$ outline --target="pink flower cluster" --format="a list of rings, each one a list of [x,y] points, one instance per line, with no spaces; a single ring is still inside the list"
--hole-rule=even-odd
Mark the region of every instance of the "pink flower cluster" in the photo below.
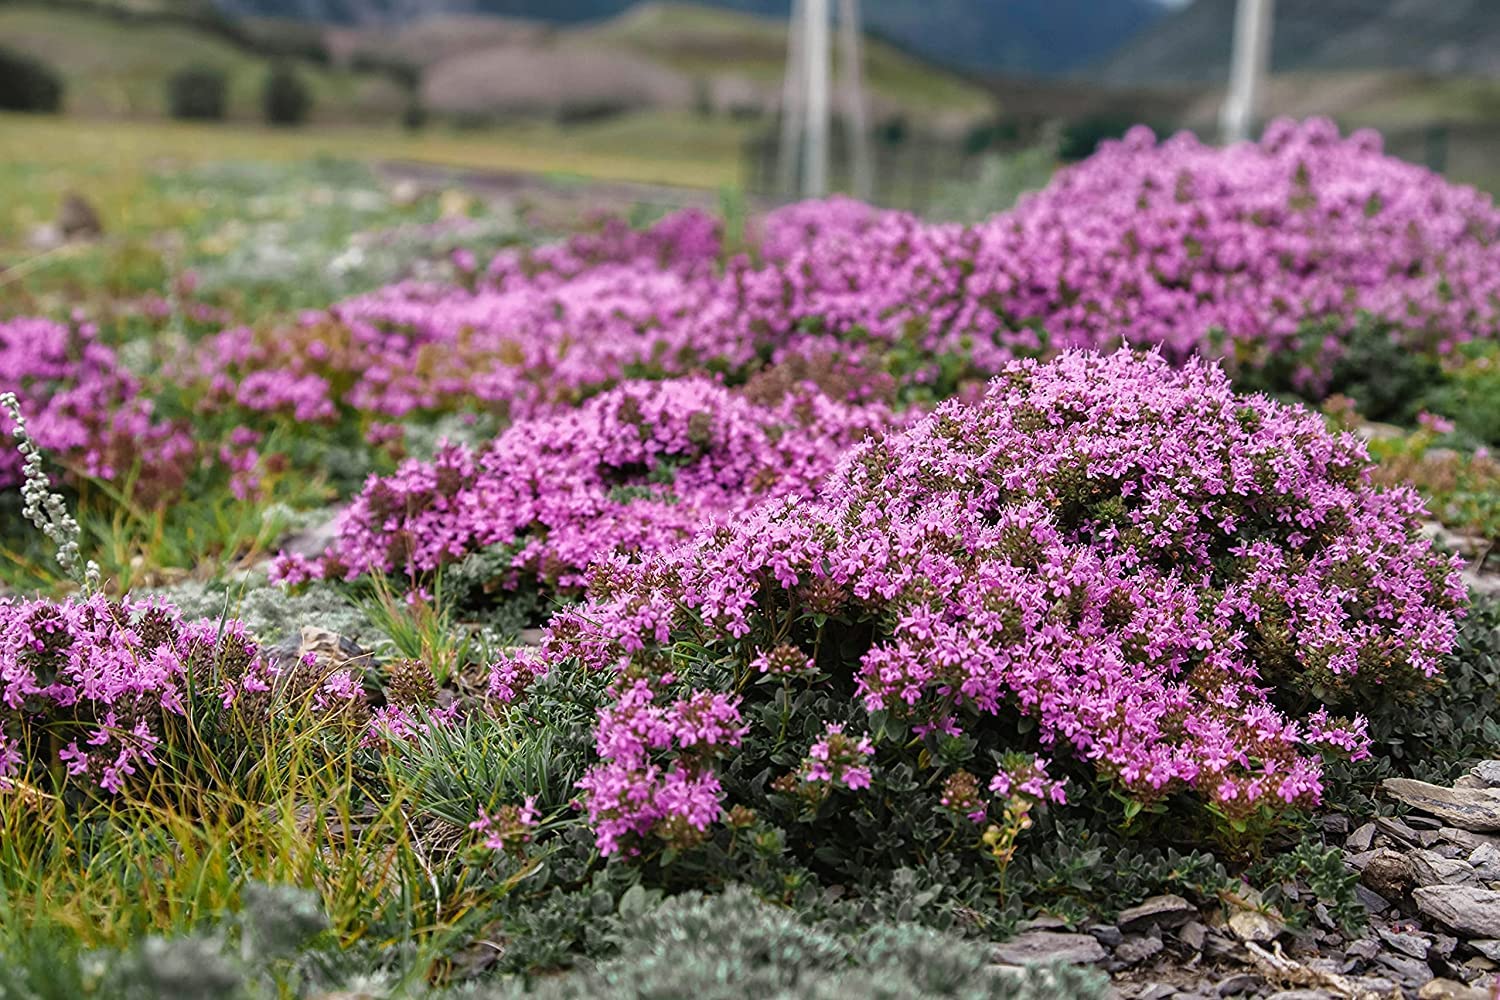
[[[23,317],[0,322],[0,391],[16,391],[33,440],[51,457],[81,475],[115,481],[130,474],[138,462],[147,473],[145,486],[152,492],[169,493],[179,487],[195,454],[192,441],[181,429],[155,418],[151,401],[140,394],[139,381],[122,367],[113,350],[97,342],[95,329],[89,324],[66,325],[45,319]],[[7,445],[0,448],[0,490],[20,483],[22,457],[9,443],[10,418],[0,413],[0,433]]]
[[[613,551],[656,552],[685,540],[705,519],[739,512],[767,498],[811,494],[847,447],[892,425],[891,410],[881,404],[854,405],[833,401],[809,386],[799,386],[776,402],[758,402],[705,378],[656,382],[628,382],[569,411],[516,423],[479,453],[460,445],[446,445],[432,462],[408,461],[392,476],[372,478],[342,516],[335,545],[320,559],[281,557],[274,575],[293,584],[312,577],[354,578],[374,571],[417,577],[468,554],[500,545],[510,550],[505,587],[529,580],[564,589],[581,588],[587,565]]]
[[[1464,593],[1455,562],[1434,552],[1417,527],[1422,504],[1410,489],[1376,490],[1361,441],[1329,431],[1317,414],[1258,396],[1237,396],[1219,368],[1194,361],[1176,370],[1160,355],[1069,353],[1048,364],[1015,361],[977,404],[947,403],[903,433],[864,443],[850,452],[816,498],[770,501],[730,523],[705,528],[694,543],[635,562],[615,558],[593,567],[589,603],[553,618],[545,655],[622,673],[618,702],[599,717],[601,764],[584,784],[601,845],[618,850],[623,833],[645,838],[663,817],[657,783],[692,780],[695,828],[723,808],[714,772],[687,741],[641,735],[639,720],[663,718],[657,687],[703,682],[680,665],[720,656],[738,663],[746,679],[794,658],[784,645],[821,653],[809,684],[851,686],[868,711],[909,722],[921,732],[1006,738],[988,728],[999,712],[1033,718],[1043,751],[1082,760],[1142,801],[1188,791],[1230,815],[1316,803],[1323,750],[1358,756],[1367,750],[1362,721],[1335,722],[1321,702],[1346,711],[1432,677],[1453,641]],[[1057,797],[1044,760],[1039,771],[995,779],[994,792]],[[829,652],[837,622],[864,623],[868,637],[849,660]],[[689,659],[662,654],[679,641],[696,651]]]
[[[842,724],[831,723],[826,726],[824,735],[811,746],[801,768],[801,778],[808,782],[821,782],[851,790],[870,788],[872,777],[868,761],[874,756],[874,744],[868,736],[856,738],[846,735]]]
[[[43,769],[62,763],[69,774],[115,794],[142,769],[156,766],[166,720],[187,715],[189,698],[202,698],[226,710],[233,709],[241,721],[257,723],[303,699],[316,716],[337,716],[364,705],[364,696],[348,670],[286,670],[261,656],[239,622],[185,622],[173,608],[159,603],[115,602],[99,595],[62,602],[39,600],[0,602],[0,783],[12,781],[32,766]]]

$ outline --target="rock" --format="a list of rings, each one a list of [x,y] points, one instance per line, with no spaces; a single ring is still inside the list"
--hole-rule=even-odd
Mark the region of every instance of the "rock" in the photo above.
[[[1216,988],[1217,994],[1221,997],[1227,997],[1250,993],[1258,990],[1265,985],[1265,980],[1261,975],[1250,973],[1242,973],[1228,978],[1219,983]]]
[[[1495,962],[1500,962],[1500,940],[1486,939],[1475,939],[1467,942],[1468,946],[1472,948],[1485,958]]]
[[[1477,779],[1487,787],[1500,788],[1500,760],[1487,760],[1479,763],[1469,771],[1469,775]]]
[[[1370,850],[1376,830],[1375,823],[1365,823],[1354,830],[1346,840],[1345,846],[1349,853],[1360,853]]]
[[[1293,989],[1280,991],[1266,996],[1263,1000],[1338,1000],[1335,994],[1326,991],[1313,989]]]
[[[1348,833],[1350,828],[1349,818],[1344,815],[1335,813],[1325,815],[1319,818],[1319,825],[1324,832],[1335,835],[1343,835]]]
[[[1418,888],[1413,893],[1413,898],[1420,911],[1467,937],[1490,939],[1500,938],[1500,892],[1471,886],[1438,885]]]
[[[1012,965],[1042,964],[1054,962],[1073,965],[1101,962],[1107,957],[1104,948],[1092,936],[1085,934],[1062,933],[1048,930],[1035,930],[1025,932],[1007,941],[995,945],[991,952],[991,962]]]
[[[1112,948],[1118,946],[1123,939],[1123,935],[1117,927],[1110,925],[1094,925],[1087,928],[1087,932],[1106,948]]]
[[[93,240],[103,235],[103,226],[97,211],[88,200],[76,192],[68,192],[64,197],[56,222],[57,228],[66,240]]]
[[[1375,821],[1378,831],[1408,846],[1417,846],[1419,842],[1417,831],[1401,819],[1394,817],[1380,817]]]
[[[1392,904],[1384,897],[1362,884],[1356,884],[1354,891],[1357,898],[1371,914],[1378,915],[1386,911]]]
[[[1393,778],[1384,780],[1382,787],[1387,795],[1414,808],[1445,820],[1450,825],[1475,832],[1500,831],[1500,790],[1490,788],[1482,789],[1451,789],[1410,779]]]
[[[322,555],[336,541],[340,517],[345,509],[344,505],[336,505],[312,515],[306,525],[287,537],[280,547],[285,551],[311,558]]]
[[[1380,938],[1393,948],[1400,952],[1413,958],[1426,960],[1431,945],[1428,939],[1419,935],[1399,932],[1382,928],[1377,931]]]
[[[1438,978],[1426,983],[1417,992],[1418,1000],[1490,1000],[1491,995],[1489,991],[1453,980]]]
[[[1431,980],[1433,975],[1431,968],[1423,961],[1403,955],[1386,952],[1378,955],[1376,961],[1396,974],[1402,982],[1412,987],[1416,987]]]
[[[1027,921],[1021,926],[1021,930],[1065,930],[1069,923],[1060,917],[1052,916],[1040,916]]]
[[[1267,942],[1278,936],[1285,928],[1285,922],[1276,916],[1254,910],[1239,910],[1231,915],[1228,920],[1229,929],[1242,941]]]
[[[1430,952],[1439,956],[1444,959],[1450,958],[1454,952],[1458,943],[1457,938],[1439,933],[1434,933]]]
[[[1207,932],[1207,926],[1196,920],[1191,920],[1178,929],[1177,936],[1180,941],[1195,953],[1203,949]]]
[[[1466,861],[1448,859],[1429,850],[1420,850],[1411,853],[1408,858],[1411,863],[1412,879],[1417,886],[1429,886],[1443,884],[1473,884],[1477,881],[1473,867]]]
[[[1362,872],[1372,860],[1389,849],[1381,848],[1344,856],[1344,863],[1349,869]]]
[[[348,666],[365,666],[372,656],[352,640],[338,633],[315,626],[308,625],[302,627],[296,635],[289,637],[271,650],[271,656],[285,669],[310,654],[319,662],[336,669]]]
[[[1375,941],[1368,938],[1363,938],[1352,942],[1345,949],[1347,954],[1366,961],[1372,961],[1379,952],[1381,946]]]
[[[1366,862],[1361,872],[1360,880],[1366,886],[1388,899],[1400,899],[1413,883],[1412,864],[1405,855],[1383,848]]]
[[[1128,965],[1136,965],[1161,952],[1164,947],[1162,940],[1154,935],[1142,937],[1136,936],[1126,938],[1119,947],[1114,950],[1114,957],[1119,961]]]
[[[1475,879],[1485,882],[1500,880],[1500,848],[1487,844],[1482,844],[1468,855],[1466,861],[1474,870]]]
[[[1153,923],[1164,928],[1180,926],[1197,915],[1197,909],[1183,897],[1173,894],[1165,894],[1149,898],[1138,905],[1121,911],[1117,917],[1116,923],[1120,930],[1125,932],[1146,927]]]
[[[1442,827],[1439,832],[1442,840],[1459,846],[1471,852],[1481,846],[1486,844],[1500,849],[1500,837],[1492,836],[1452,827]]]

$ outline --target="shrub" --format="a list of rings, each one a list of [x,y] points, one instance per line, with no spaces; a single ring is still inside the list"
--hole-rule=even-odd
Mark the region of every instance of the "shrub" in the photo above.
[[[32,439],[75,475],[117,482],[131,477],[138,464],[151,472],[137,496],[144,502],[174,492],[185,480],[195,446],[181,429],[156,417],[152,403],[141,394],[139,381],[124,368],[113,350],[98,342],[97,329],[90,324],[66,325],[42,318],[21,317],[0,323],[0,372],[5,372],[5,388],[16,391]],[[0,448],[0,491],[20,484],[22,457],[11,447]],[[8,438],[12,426],[9,417],[0,412],[0,432]]]
[[[617,674],[613,702],[599,712],[598,763],[581,784],[601,851],[655,859],[689,848],[757,814],[786,827],[788,848],[808,863],[845,875],[900,863],[949,836],[994,854],[1002,868],[1035,803],[1062,799],[1061,770],[1081,762],[1128,802],[1127,815],[1175,796],[1200,803],[1233,834],[1320,799],[1322,752],[1360,757],[1369,751],[1364,719],[1334,719],[1431,681],[1453,640],[1463,591],[1454,561],[1436,554],[1417,529],[1421,503],[1409,489],[1375,490],[1361,442],[1329,431],[1317,415],[1261,397],[1236,397],[1220,370],[1195,362],[1176,372],[1160,356],[1066,354],[1048,365],[1015,362],[976,405],[950,402],[904,433],[855,448],[814,501],[769,502],[737,521],[704,530],[694,544],[634,563],[613,559],[592,569],[588,604],[553,618],[543,659],[503,660],[497,678],[571,661]]]
[[[271,67],[266,76],[262,93],[262,107],[266,122],[273,125],[288,126],[299,125],[305,121],[312,106],[312,94],[303,78],[287,63],[278,62]]]
[[[56,71],[34,57],[0,46],[0,110],[28,112],[55,113],[61,110],[64,88],[63,80]]]
[[[184,68],[171,75],[167,82],[167,103],[169,113],[173,118],[191,120],[221,120],[226,117],[228,85],[227,75],[223,69],[211,66],[198,65]]]
[[[622,928],[621,955],[574,974],[544,979],[531,988],[500,992],[496,996],[554,998],[613,996],[659,998],[692,996],[712,1000],[749,996],[797,997],[817,1000],[847,997],[997,1000],[1040,1000],[1053,997],[1080,1000],[1104,995],[1105,978],[1093,970],[1036,968],[1010,975],[988,966],[983,945],[912,925],[880,924],[849,936],[799,920],[793,912],[764,903],[744,889],[732,887],[717,897],[690,893],[667,900]]]
[[[241,745],[304,712],[362,720],[364,697],[352,673],[307,662],[284,667],[265,658],[237,621],[185,623],[169,605],[119,602],[98,596],[59,602],[44,600],[0,602],[0,782],[39,780],[60,764],[69,776],[111,792],[119,792],[133,776],[154,767],[180,749],[166,734],[181,729],[175,720],[192,718],[193,739],[239,741]]]
[[[337,544],[316,564],[283,558],[276,573],[295,583],[309,575],[332,578],[391,572],[415,580],[472,552],[497,552],[495,585],[512,590],[528,582],[566,591],[581,588],[588,564],[612,551],[655,552],[684,540],[708,517],[731,515],[767,498],[810,494],[848,446],[891,425],[891,413],[881,405],[855,406],[834,402],[805,384],[772,403],[760,403],[704,379],[627,383],[562,414],[519,422],[478,453],[457,444],[444,447],[432,462],[407,461],[393,477],[373,478],[340,519]]]

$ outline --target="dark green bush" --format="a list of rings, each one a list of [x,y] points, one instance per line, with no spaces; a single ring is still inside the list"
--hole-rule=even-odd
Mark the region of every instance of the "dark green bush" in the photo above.
[[[288,63],[276,63],[270,70],[265,80],[262,95],[264,117],[267,123],[280,126],[294,126],[305,122],[312,105],[312,95],[306,83]]]
[[[1120,138],[1137,123],[1134,119],[1105,115],[1098,115],[1071,121],[1064,125],[1059,140],[1058,157],[1065,162],[1074,162],[1089,158],[1104,140]]]
[[[222,120],[226,115],[228,86],[226,73],[218,67],[200,65],[187,67],[171,75],[167,82],[167,102],[169,114],[174,118],[188,120]]]
[[[0,47],[0,110],[45,113],[55,113],[61,109],[64,86],[60,75],[41,61],[22,53]]]

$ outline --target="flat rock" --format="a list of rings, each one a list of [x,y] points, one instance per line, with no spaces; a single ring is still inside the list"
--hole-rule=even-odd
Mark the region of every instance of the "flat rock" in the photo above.
[[[1208,929],[1204,924],[1196,920],[1190,920],[1177,931],[1177,937],[1182,943],[1195,952],[1203,950]]]
[[[1377,831],[1386,835],[1408,846],[1417,846],[1419,842],[1417,831],[1410,825],[1401,819],[1394,817],[1379,817],[1376,821]]]
[[[1477,881],[1474,867],[1466,861],[1446,858],[1432,851],[1420,850],[1408,855],[1411,865],[1412,878],[1417,886],[1429,886],[1443,884],[1473,884]]]
[[[1490,961],[1500,962],[1500,940],[1482,939],[1476,939],[1468,942],[1469,946]]]
[[[1381,939],[1392,948],[1404,954],[1417,959],[1426,960],[1431,944],[1428,939],[1420,935],[1398,932],[1382,928],[1378,932]]]
[[[1263,1000],[1337,1000],[1336,995],[1327,991],[1315,989],[1292,989],[1280,991],[1267,995]]]
[[[1107,957],[1104,949],[1094,937],[1086,934],[1063,933],[1049,930],[1034,930],[1025,932],[1007,941],[994,945],[991,954],[991,962],[1010,965],[1023,965],[1055,962],[1072,965],[1085,964],[1103,961]]]
[[[1346,840],[1345,847],[1350,853],[1360,853],[1370,850],[1376,830],[1375,823],[1365,823],[1353,831]]]
[[[1500,831],[1500,789],[1449,788],[1405,778],[1393,778],[1384,780],[1382,787],[1387,795],[1416,809],[1442,819],[1449,825],[1474,832]]]
[[[1500,892],[1471,886],[1438,885],[1414,889],[1412,896],[1420,911],[1467,937],[1490,939],[1500,938]]]
[[[1179,895],[1165,894],[1149,898],[1138,905],[1121,911],[1117,916],[1116,925],[1123,931],[1146,927],[1153,923],[1165,928],[1180,926],[1197,915],[1196,907]]]
[[[1500,849],[1500,837],[1492,836],[1452,827],[1445,827],[1439,830],[1441,840],[1460,846],[1470,853],[1483,845],[1487,845]]]
[[[1371,914],[1379,915],[1389,909],[1391,904],[1385,897],[1362,884],[1356,884],[1354,891],[1357,898]]]
[[[1500,788],[1500,760],[1486,760],[1479,763],[1469,771],[1469,775],[1484,783],[1487,787]]]
[[[1215,989],[1219,997],[1230,997],[1257,991],[1265,985],[1265,980],[1262,976],[1252,973],[1242,973],[1228,978],[1220,982]]]
[[[1376,961],[1391,971],[1407,985],[1416,987],[1431,980],[1433,975],[1431,968],[1423,961],[1399,954],[1387,952],[1378,955]]]

